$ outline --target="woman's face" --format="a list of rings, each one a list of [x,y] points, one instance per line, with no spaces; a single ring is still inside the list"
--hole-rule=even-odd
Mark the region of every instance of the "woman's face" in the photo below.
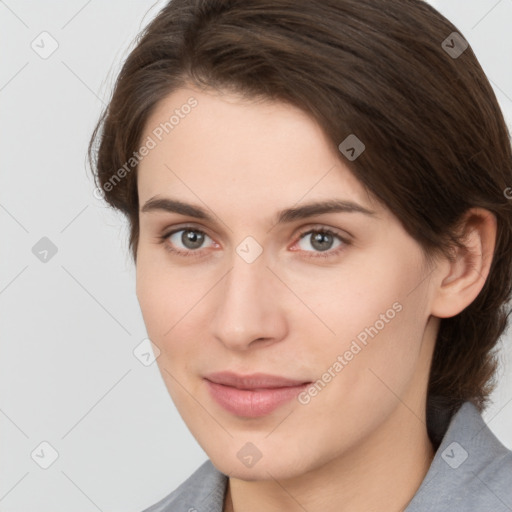
[[[159,103],[146,125],[142,141],[147,149],[138,169],[140,232],[137,261],[137,294],[149,337],[160,351],[157,362],[169,392],[187,426],[216,466],[225,473],[244,479],[284,478],[302,474],[386,436],[386,428],[403,431],[423,417],[429,366],[435,337],[434,317],[430,317],[431,290],[428,270],[420,247],[388,210],[370,197],[344,164],[344,156],[331,144],[317,124],[305,112],[283,103],[250,102],[237,96],[180,89]]]

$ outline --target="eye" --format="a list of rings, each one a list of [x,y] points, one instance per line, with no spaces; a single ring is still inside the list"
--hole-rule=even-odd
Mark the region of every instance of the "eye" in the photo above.
[[[295,251],[299,250],[307,253],[307,257],[324,257],[322,258],[337,256],[350,242],[344,237],[330,229],[322,227],[306,230],[299,234],[299,239],[296,243],[298,249],[291,249]],[[202,257],[205,246],[205,242],[210,241],[210,247],[218,248],[220,246],[215,242],[202,230],[191,226],[186,226],[171,231],[159,237],[160,241],[169,252],[186,257]]]
[[[324,228],[319,228],[317,229],[311,229],[301,233],[297,244],[301,250],[310,253],[308,256],[315,257],[328,257],[336,255],[348,245],[349,245],[349,241],[332,230]]]
[[[191,227],[182,227],[182,228],[174,230],[162,236],[161,241],[165,244],[165,248],[171,252],[184,256],[197,256],[191,253],[200,253],[206,240],[213,241],[205,232],[199,229]]]

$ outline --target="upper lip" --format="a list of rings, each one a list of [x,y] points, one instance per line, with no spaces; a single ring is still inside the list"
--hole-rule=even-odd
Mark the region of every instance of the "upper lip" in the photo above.
[[[240,389],[263,389],[289,387],[301,385],[311,382],[310,381],[298,380],[272,375],[261,373],[257,373],[246,375],[241,375],[227,371],[217,372],[205,376],[204,378],[214,383],[220,384]]]

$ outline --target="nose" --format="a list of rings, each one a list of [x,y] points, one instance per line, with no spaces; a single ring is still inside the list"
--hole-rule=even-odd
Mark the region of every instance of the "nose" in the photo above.
[[[215,300],[217,305],[211,325],[213,336],[217,339],[227,348],[231,350],[243,350],[270,345],[284,339],[287,333],[287,324],[282,293],[285,287],[268,268],[263,254],[251,263],[247,262],[236,253],[233,256],[231,269],[216,289],[216,295]]]

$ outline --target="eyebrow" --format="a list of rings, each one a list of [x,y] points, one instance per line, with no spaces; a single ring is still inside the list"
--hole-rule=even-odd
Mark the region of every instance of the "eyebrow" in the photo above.
[[[281,211],[276,215],[277,220],[276,224],[290,223],[294,221],[308,218],[315,215],[344,212],[349,213],[359,213],[371,216],[376,215],[376,212],[368,209],[359,204],[349,200],[332,199],[316,202],[307,203],[301,206],[288,208]],[[144,213],[157,211],[161,211],[180,214],[185,216],[189,216],[215,223],[214,217],[201,207],[170,198],[165,198],[154,196],[147,201],[140,210]]]

